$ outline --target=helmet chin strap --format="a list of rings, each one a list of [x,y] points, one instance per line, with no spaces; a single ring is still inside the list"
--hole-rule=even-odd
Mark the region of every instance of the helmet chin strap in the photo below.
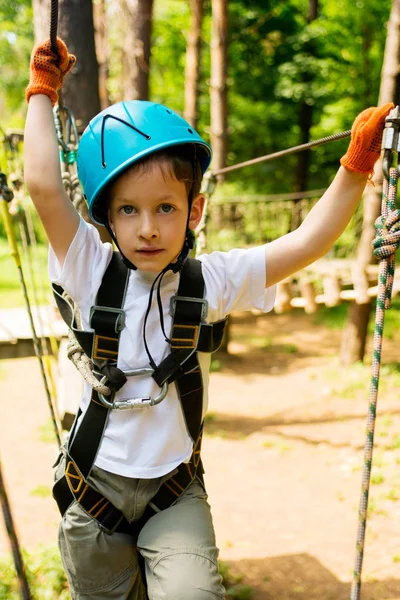
[[[120,254],[122,258],[123,263],[130,269],[133,270],[137,270],[137,268],[134,264],[129,261],[123,253],[120,247],[116,237],[112,229],[107,221],[103,223],[110,236],[118,249]]]

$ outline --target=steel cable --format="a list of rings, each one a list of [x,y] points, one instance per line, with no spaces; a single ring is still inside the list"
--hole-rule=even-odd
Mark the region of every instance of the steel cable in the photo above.
[[[214,176],[225,174],[243,167],[252,165],[282,157],[298,152],[306,150],[327,143],[348,137],[351,135],[351,130],[346,130],[346,131],[335,134],[313,141],[267,155],[239,163],[222,169],[212,170],[211,175]]]

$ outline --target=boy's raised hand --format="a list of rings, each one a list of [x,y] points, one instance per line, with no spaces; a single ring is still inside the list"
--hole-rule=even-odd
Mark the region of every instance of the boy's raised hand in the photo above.
[[[353,124],[351,132],[351,141],[347,151],[340,161],[341,165],[352,171],[365,174],[372,175],[374,171],[374,165],[380,156],[383,131],[386,117],[394,106],[393,103],[388,103],[378,107],[372,107],[365,110],[358,115]]]
[[[30,66],[30,81],[26,89],[26,98],[29,103],[30,97],[34,94],[43,94],[48,96],[51,100],[53,107],[58,99],[58,95],[57,91],[62,87],[65,75],[71,70],[75,63],[76,57],[69,53],[65,43],[59,38],[57,38],[58,54],[54,53],[52,49],[50,40],[36,46],[32,52]]]

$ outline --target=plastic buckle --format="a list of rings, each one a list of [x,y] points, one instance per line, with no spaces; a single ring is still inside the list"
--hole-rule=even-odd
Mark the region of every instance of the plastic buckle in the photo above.
[[[170,315],[174,318],[176,310],[176,305],[177,301],[183,301],[195,303],[199,303],[202,305],[201,316],[201,320],[205,320],[208,313],[208,301],[204,299],[180,296],[174,295],[170,301]]]
[[[115,333],[120,333],[125,325],[125,311],[122,309],[113,308],[95,305],[90,308],[89,323],[92,328],[92,317],[96,311],[101,311],[110,313],[114,313],[118,315],[117,319],[115,323]]]

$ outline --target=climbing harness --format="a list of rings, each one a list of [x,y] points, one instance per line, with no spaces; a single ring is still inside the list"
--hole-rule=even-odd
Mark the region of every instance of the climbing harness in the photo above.
[[[359,600],[361,588],[361,579],[367,516],[368,502],[373,450],[374,437],[382,348],[382,343],[385,313],[390,307],[395,268],[395,254],[400,242],[400,211],[396,206],[398,176],[400,167],[394,168],[392,164],[400,149],[400,109],[397,105],[390,113],[386,119],[382,145],[384,150],[383,161],[383,172],[384,176],[381,215],[375,223],[376,236],[373,242],[374,254],[380,261],[378,295],[377,297],[375,327],[373,342],[372,373],[369,394],[369,399],[364,456],[364,464],[362,474],[362,486],[359,510],[359,523],[357,535],[355,564],[351,592],[351,600]]]
[[[44,366],[43,358],[37,334],[32,312],[26,284],[17,243],[11,220],[8,204],[13,198],[13,193],[8,186],[6,175],[0,172],[0,204],[9,246],[17,267],[27,310],[29,317],[35,354],[39,362],[42,378],[44,385],[55,434],[59,446],[61,445],[60,428],[56,414],[46,372]]]
[[[31,600],[32,596],[30,590],[25,568],[13,519],[2,470],[1,459],[0,461],[0,500],[6,529],[10,542],[13,557],[21,593],[22,600]]]
[[[165,483],[147,508],[144,518],[173,503],[194,477],[202,478],[202,469],[200,460],[202,387],[197,358],[197,351],[212,351],[218,347],[213,334],[208,333],[209,349],[205,350],[201,343],[201,333],[211,326],[204,323],[204,281],[202,293],[196,295],[190,286],[188,293],[182,293],[181,286],[186,287],[187,272],[198,263],[189,259],[185,263],[183,258],[178,294],[172,306],[173,318],[173,331],[170,355],[157,367],[149,355],[151,367],[124,373],[117,368],[119,336],[123,326],[123,301],[127,278],[126,264],[130,269],[135,267],[115,254],[99,288],[97,304],[91,311],[91,326],[95,332],[85,332],[78,329],[75,309],[60,287],[54,286],[60,310],[88,359],[94,366],[93,374],[105,390],[93,389],[91,401],[80,426],[75,433],[79,412],[71,434],[67,452],[66,474],[55,486],[54,493],[62,515],[75,498],[107,531],[123,530],[132,532],[132,527],[118,510],[87,484],[86,479],[90,473],[110,410],[141,409],[161,402],[169,382],[176,382],[188,429],[194,443],[194,452],[188,465],[180,465],[177,474]],[[391,168],[392,156],[399,151],[400,114],[398,107],[387,117],[384,141],[384,184],[381,216],[376,225],[378,234],[374,242],[374,255],[381,259],[376,315],[372,372],[360,509],[360,522],[357,540],[357,552],[351,600],[359,600],[366,520],[381,354],[384,311],[389,308],[394,270],[394,254],[400,238],[399,211],[395,206],[398,174],[398,169]],[[156,150],[148,124],[139,125],[126,108],[130,103],[120,103],[117,108],[108,109],[96,117],[82,136],[78,157],[78,168],[88,202],[90,215],[95,221],[105,224],[101,214],[96,212],[98,199],[107,184],[131,164]],[[162,390],[156,398],[136,398],[120,402],[114,400],[114,394],[126,381],[129,376],[151,374]],[[209,178],[209,195],[217,177],[240,168],[278,158],[351,135],[351,130],[292,148],[213,171]],[[139,144],[151,143],[133,156],[131,146],[126,163],[118,154],[127,139],[127,130],[134,131]],[[50,36],[53,50],[57,51],[56,35],[57,31],[58,1],[52,0]],[[106,151],[105,144],[110,120],[117,135],[113,152]],[[114,284],[109,289],[118,288],[117,301],[107,296],[105,283],[111,277]],[[92,149],[101,154],[95,160],[80,162],[79,154],[91,156]],[[170,134],[168,146],[184,143]],[[215,329],[222,336],[224,323]],[[68,145],[64,148],[60,139],[65,161]],[[196,135],[190,127],[184,134]],[[202,139],[198,148],[208,148]],[[85,171],[95,165],[96,173]],[[159,494],[165,494],[166,502],[159,499]],[[188,395],[191,399],[190,405],[184,403]],[[204,218],[202,236],[206,235]],[[193,382],[194,376],[199,387],[195,388]],[[188,383],[187,393],[181,393]],[[195,143],[192,138],[185,143]]]
[[[172,505],[196,477],[204,485],[202,477],[203,471],[200,455],[202,433],[203,383],[197,355],[198,351],[211,353],[218,349],[222,340],[226,319],[210,324],[206,323],[207,304],[204,298],[205,286],[201,271],[201,262],[189,258],[182,268],[177,294],[171,298],[171,312],[173,319],[171,342],[171,352],[154,370],[147,368],[124,372],[117,368],[119,340],[120,334],[124,326],[124,313],[123,306],[129,272],[119,253],[115,252],[103,278],[96,301],[90,312],[90,325],[93,331],[77,330],[74,307],[64,298],[62,287],[53,284],[56,300],[63,318],[72,329],[80,345],[92,362],[94,374],[112,389],[108,398],[92,389],[91,400],[80,425],[76,430],[76,425],[81,414],[79,410],[70,435],[67,453],[65,475],[55,485],[53,493],[62,515],[74,499],[110,533],[116,530],[136,534],[151,515]],[[190,461],[179,465],[175,474],[163,484],[139,522],[130,524],[119,510],[87,483],[102,437],[110,410],[149,410],[164,399],[169,385],[174,382],[176,386],[188,432],[193,442],[193,451]],[[149,373],[161,388],[160,394],[155,398],[136,398],[118,402],[114,398],[115,394],[124,384],[129,376],[149,375]]]

